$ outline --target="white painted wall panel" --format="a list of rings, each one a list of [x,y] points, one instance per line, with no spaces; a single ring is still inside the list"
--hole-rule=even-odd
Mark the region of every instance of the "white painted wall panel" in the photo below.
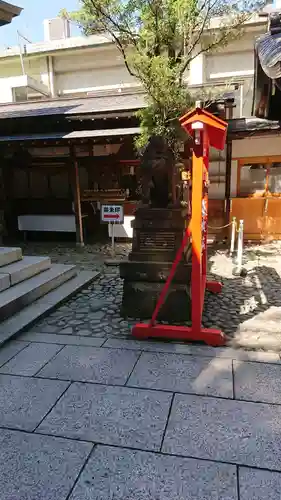
[[[117,64],[124,67],[124,70],[126,70],[123,60],[123,58],[117,48],[113,47],[105,48],[95,47],[95,48],[75,50],[71,53],[66,54],[62,53],[54,56],[54,69],[55,73],[58,73],[99,68],[106,68]]]
[[[206,57],[206,67],[205,71],[206,77],[206,81],[217,80],[223,78],[239,78],[249,75],[253,74],[254,70],[254,52],[253,47],[250,51],[236,52],[227,54],[223,53],[214,54]]]
[[[122,66],[113,66],[102,70],[100,69],[93,69],[86,71],[76,71],[56,75],[56,87],[59,93],[63,94],[64,91],[68,92],[72,90],[77,92],[78,90],[82,91],[86,91],[91,88],[126,84],[130,83],[134,83],[134,79],[126,72]]]
[[[277,135],[273,137],[255,137],[238,140],[233,141],[233,158],[253,157],[258,156],[262,156],[281,155],[281,135]]]

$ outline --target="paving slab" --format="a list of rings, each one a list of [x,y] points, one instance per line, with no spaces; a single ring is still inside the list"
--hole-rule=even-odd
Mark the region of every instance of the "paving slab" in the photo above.
[[[128,450],[104,446],[97,446],[94,450],[71,495],[69,500],[122,500],[126,499],[145,500],[238,500],[236,487],[237,483],[236,471],[234,466],[190,459],[166,456],[148,452]]]
[[[142,353],[133,371],[127,384],[129,386],[189,393],[210,395],[233,398],[232,359],[203,358],[176,354],[154,353]]]
[[[4,344],[0,349],[0,367],[12,358],[18,353],[24,349],[29,345],[29,342],[25,341],[21,342],[15,341],[11,341],[11,342]]]
[[[277,365],[260,363],[250,363],[234,361],[234,379],[235,395],[236,399],[260,402],[281,404],[281,366]]]
[[[77,335],[71,335],[49,334],[31,332],[27,332],[22,334],[18,339],[19,341],[36,342],[65,345],[76,345],[98,347],[102,346],[106,340],[104,338],[90,337],[84,337]]]
[[[105,347],[121,349],[127,349],[148,351],[155,352],[165,352],[174,353],[191,354],[191,346],[179,343],[168,342],[146,341],[130,339],[121,339],[109,338],[104,345]]]
[[[26,430],[27,431],[33,431],[43,418],[53,406],[68,386],[68,383],[60,381],[43,380],[25,377],[21,377],[6,375],[0,375],[0,427]]]
[[[239,487],[240,493],[239,500],[276,500],[280,498],[281,484],[281,473],[277,472],[267,471],[264,470],[239,467]]]
[[[281,406],[231,400],[189,395],[180,395],[176,394],[173,405],[162,449],[165,453],[219,461],[274,470],[281,471]]]
[[[32,376],[36,374],[58,351],[62,349],[61,345],[51,344],[32,343],[22,351],[20,352],[9,361],[5,365],[0,368],[0,373],[19,375]]]
[[[38,432],[47,434],[80,439],[100,443],[155,451],[160,449],[163,434],[168,416],[172,395],[168,393],[125,388],[125,387],[108,386],[89,384],[73,383],[58,403],[38,428]]]
[[[66,500],[77,477],[92,448],[90,444],[46,436],[42,436],[15,431],[2,430],[0,432],[0,500]]]
[[[252,351],[232,348],[230,347],[216,348],[204,345],[196,345],[173,342],[145,341],[130,339],[121,339],[109,338],[104,345],[105,347],[130,349],[135,350],[141,350],[151,352],[165,352],[170,353],[191,355],[195,356],[225,358],[241,360],[280,364],[281,361],[279,353],[266,351]]]
[[[124,385],[128,378],[140,354],[134,351],[98,348],[82,346],[65,346],[60,353],[37,374],[42,377],[66,380],[92,382],[108,384]]]

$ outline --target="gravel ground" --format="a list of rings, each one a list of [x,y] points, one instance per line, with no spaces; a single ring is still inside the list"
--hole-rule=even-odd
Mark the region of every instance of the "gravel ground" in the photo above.
[[[227,334],[230,345],[252,349],[281,350],[281,242],[261,245],[247,245],[244,250],[244,266],[247,271],[246,277],[237,277],[232,274],[235,264],[224,247],[209,250],[209,271],[212,278],[222,280],[224,287],[221,295],[206,294],[203,318],[204,327],[216,327],[221,329]],[[80,249],[62,244],[27,244],[24,249],[24,254],[49,254],[54,262],[69,263],[76,264],[79,269],[99,270],[101,274],[99,279],[49,316],[34,326],[33,330],[48,333],[56,333],[104,337],[124,337],[130,335],[131,327],[135,320],[125,320],[118,315],[122,298],[122,282],[118,274],[118,267],[107,267],[103,262],[112,256],[110,245],[93,245]],[[116,244],[116,259],[125,259],[130,249],[130,244]]]

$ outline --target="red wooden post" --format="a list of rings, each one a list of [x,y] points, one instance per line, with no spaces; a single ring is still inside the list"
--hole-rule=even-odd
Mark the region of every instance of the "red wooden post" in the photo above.
[[[204,131],[196,128],[195,133],[195,142],[193,150],[192,167],[192,213],[191,218],[192,246],[192,262],[191,285],[191,294],[192,312],[191,316],[192,322],[192,328],[195,330],[201,330],[201,319],[203,303],[202,290],[202,195],[203,173],[204,162],[203,161],[203,143]]]

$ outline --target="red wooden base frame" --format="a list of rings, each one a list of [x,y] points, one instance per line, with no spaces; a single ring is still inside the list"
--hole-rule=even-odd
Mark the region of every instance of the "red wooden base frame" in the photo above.
[[[132,329],[132,334],[136,339],[160,338],[165,339],[187,341],[198,341],[206,343],[208,345],[216,347],[225,345],[226,339],[222,331],[214,329],[209,329],[203,328],[197,329],[192,326],[190,327],[156,324],[148,324],[138,323]],[[206,289],[214,293],[220,293],[222,289],[222,283],[210,281],[206,283]]]
[[[158,324],[154,326],[142,324],[141,323],[134,326],[132,331],[133,335],[137,339],[160,338],[165,339],[187,341],[198,341],[203,342],[210,346],[223,346],[225,343],[225,336],[220,330],[200,328],[202,329],[200,331],[196,331],[191,327],[164,325]]]

